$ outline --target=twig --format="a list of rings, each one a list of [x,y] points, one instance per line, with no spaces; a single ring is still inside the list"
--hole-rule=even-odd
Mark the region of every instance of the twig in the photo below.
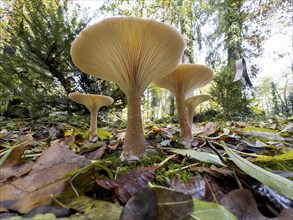
[[[77,196],[78,198],[79,196],[79,194],[73,185],[72,181],[80,174],[77,174],[73,176],[69,181],[70,184],[73,190]]]
[[[54,201],[56,203],[61,207],[64,208],[68,208],[65,204],[61,203],[53,194],[50,194],[50,196]]]
[[[178,155],[179,154],[175,154],[173,155],[169,157],[168,157],[160,163],[157,165],[157,169],[162,167],[166,162]]]
[[[191,167],[199,165],[199,163],[194,163],[196,164],[191,164],[180,168],[168,171],[164,174],[167,176],[170,175],[172,173],[177,172],[182,170],[187,169]]]
[[[218,156],[223,163],[225,161],[223,157],[222,157],[214,146],[207,140],[206,139],[207,146],[213,150]]]
[[[233,173],[238,185],[239,189],[243,189],[243,187],[240,180],[239,179],[236,174],[235,168],[234,170],[233,168]]]
[[[213,197],[216,204],[219,204],[215,195],[207,179],[206,178],[205,176],[204,178],[205,180],[209,189],[211,192]]]

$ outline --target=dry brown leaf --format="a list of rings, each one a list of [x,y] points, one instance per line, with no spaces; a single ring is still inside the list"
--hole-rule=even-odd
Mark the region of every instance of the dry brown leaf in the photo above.
[[[244,189],[236,189],[227,194],[221,201],[220,203],[233,213],[238,219],[250,219],[267,220],[272,219],[277,220],[281,220],[292,219],[293,214],[293,210],[291,209],[285,209],[283,214],[282,212],[278,217],[274,218],[270,218],[266,217],[262,214],[260,212],[257,207],[257,204],[251,192],[251,191]]]
[[[33,143],[33,139],[31,135],[29,134],[22,137],[21,136],[20,142],[11,152],[4,162],[3,165],[4,166],[13,166],[17,164],[21,161],[21,157],[22,157],[27,147],[32,146]]]
[[[85,161],[84,157],[75,154],[64,145],[58,144],[56,143],[44,151],[32,168],[31,172],[25,177],[4,185],[0,187],[1,193],[0,201],[4,207],[23,213],[27,213],[32,209],[38,206],[51,204],[51,194],[57,197],[63,196],[68,197],[72,196],[74,192],[68,185],[67,180],[57,181],[70,171],[80,168],[81,164]]]
[[[203,199],[205,195],[206,188],[206,184],[205,180],[200,176],[201,175],[195,176],[188,181],[186,182],[182,182],[178,173],[172,180],[171,182],[171,186],[170,187],[175,190],[192,196],[192,198]]]
[[[224,195],[224,194],[218,185],[211,180],[207,180],[203,178],[199,175],[192,178],[188,181],[186,182],[182,182],[180,178],[180,175],[176,175],[176,177],[172,179],[171,184],[171,188],[179,192],[181,192],[188,195],[191,195],[193,199],[200,199],[206,201],[212,201],[216,202],[225,196]]]
[[[108,144],[108,148],[112,150],[116,150],[119,144],[118,142],[114,143],[113,143],[109,145]]]
[[[127,203],[128,200],[139,190],[147,186],[149,182],[153,179],[156,168],[157,167],[139,167],[130,173],[117,179],[118,180],[104,180],[96,178],[96,180],[97,184],[106,189],[114,189],[117,197],[122,203]]]
[[[84,154],[87,159],[97,160],[101,158],[105,152],[107,148],[107,144],[106,144],[102,146],[97,149],[93,150],[94,151],[87,152]]]
[[[34,163],[30,161],[23,160],[22,157],[24,153],[27,148],[33,145],[33,140],[32,136],[29,134],[22,137],[21,136],[20,142],[10,153],[8,157],[6,158],[4,162],[0,168],[0,185],[9,179],[13,177],[19,177],[23,175],[24,175],[30,171]]]
[[[181,219],[186,216],[192,211],[194,207],[192,197],[183,193],[159,187],[151,188],[145,187],[137,192],[127,203],[123,209],[119,220],[141,220],[148,219],[166,220]]]

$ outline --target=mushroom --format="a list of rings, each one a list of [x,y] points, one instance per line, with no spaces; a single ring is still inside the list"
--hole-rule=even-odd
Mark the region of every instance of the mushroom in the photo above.
[[[211,95],[197,95],[186,99],[185,102],[185,103],[187,109],[188,119],[190,127],[191,128],[192,128],[193,120],[193,116],[195,108],[200,104],[211,99]]]
[[[101,21],[81,31],[79,35],[74,41],[71,48],[71,53],[72,59],[75,65],[84,72],[95,77],[115,82],[126,95],[128,104],[127,125],[121,160],[133,160],[145,154],[145,139],[142,125],[141,110],[141,98],[146,88],[151,82],[159,79],[167,75],[175,69],[182,57],[185,45],[182,35],[173,27],[164,23],[146,19],[141,19],[130,17],[124,17],[120,18],[109,18]]]
[[[178,114],[178,118],[181,130],[181,135],[186,146],[189,147],[191,144],[192,138],[192,134],[190,125],[189,125],[187,109],[185,104],[185,100],[188,94],[189,94],[194,90],[202,87],[209,83],[214,77],[213,71],[209,68],[203,65],[197,64],[179,64],[177,68],[170,74],[163,78],[153,83],[159,87],[167,89],[175,95],[176,101],[176,105]]]
[[[97,134],[97,122],[98,110],[103,106],[107,106],[112,104],[114,100],[111,97],[107,96],[100,95],[88,94],[77,93],[73,92],[68,95],[69,98],[75,102],[83,105],[89,110],[91,115],[90,126],[90,140],[92,141],[96,139],[98,135]]]

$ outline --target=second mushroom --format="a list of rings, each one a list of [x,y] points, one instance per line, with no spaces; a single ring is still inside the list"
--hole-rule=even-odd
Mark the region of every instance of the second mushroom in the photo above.
[[[192,139],[192,133],[188,118],[187,108],[186,107],[185,100],[188,95],[196,89],[200,88],[204,86],[210,82],[214,77],[213,71],[209,68],[203,65],[197,64],[180,64],[172,73],[165,77],[153,83],[158,86],[169,90],[175,96],[176,100],[176,105],[178,114],[178,118],[181,130],[181,135],[186,146],[186,147],[190,147]]]

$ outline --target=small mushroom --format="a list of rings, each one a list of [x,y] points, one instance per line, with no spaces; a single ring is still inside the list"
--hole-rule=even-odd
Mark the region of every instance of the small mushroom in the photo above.
[[[184,142],[188,148],[191,144],[192,138],[192,134],[188,119],[187,109],[185,104],[185,100],[188,94],[189,94],[194,90],[202,87],[209,83],[214,77],[213,71],[209,68],[203,65],[197,64],[179,64],[177,68],[170,74],[163,78],[153,83],[159,87],[166,88],[175,95],[176,101],[176,105],[178,114],[178,118],[181,130],[181,134]]]
[[[197,95],[186,99],[185,101],[186,109],[187,107],[188,118],[189,124],[192,129],[193,119],[193,115],[196,107],[200,104],[211,99],[211,95]]]
[[[84,72],[95,77],[115,82],[126,95],[128,104],[127,122],[127,126],[121,159],[126,160],[138,159],[138,157],[144,155],[146,149],[141,113],[141,98],[146,88],[150,83],[167,75],[175,69],[182,57],[185,45],[182,35],[174,28],[167,24],[148,19],[142,19],[131,17],[118,17],[105,19],[81,31],[79,35],[72,44],[71,51],[71,56],[75,65]]]
[[[103,106],[107,106],[112,104],[114,100],[111,97],[107,96],[100,95],[88,94],[77,93],[73,92],[68,95],[69,98],[75,102],[83,105],[89,110],[91,115],[90,126],[90,140],[92,141],[96,139],[97,137],[97,122],[98,110]]]

